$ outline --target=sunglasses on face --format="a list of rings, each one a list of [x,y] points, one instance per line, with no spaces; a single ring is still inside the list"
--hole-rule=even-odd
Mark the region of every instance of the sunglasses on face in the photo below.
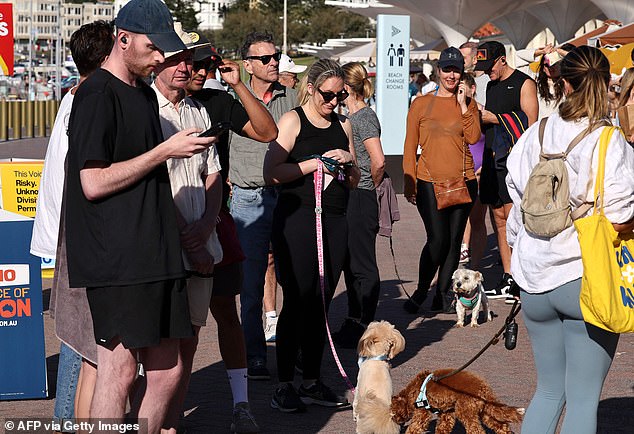
[[[335,98],[337,99],[337,102],[341,102],[345,100],[349,95],[347,91],[344,89],[337,93],[335,93],[331,91],[322,91],[321,89],[317,89],[326,103],[327,103],[331,101]]]
[[[244,59],[247,60],[257,60],[261,61],[263,65],[267,65],[273,58],[278,63],[280,59],[282,54],[281,52],[276,52],[276,53],[268,55],[254,56],[248,56]]]
[[[193,63],[193,71],[197,71],[201,69],[208,71],[214,66],[218,67],[222,62],[222,58],[217,55],[212,55],[211,57],[206,59],[195,61]]]

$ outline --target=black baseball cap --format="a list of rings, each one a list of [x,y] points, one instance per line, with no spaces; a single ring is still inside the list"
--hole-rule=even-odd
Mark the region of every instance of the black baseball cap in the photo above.
[[[439,69],[443,69],[449,67],[454,67],[461,71],[465,70],[464,69],[464,59],[462,54],[458,48],[452,47],[448,47],[441,52],[438,62]]]
[[[506,50],[503,44],[499,42],[495,41],[488,41],[480,45],[477,50],[477,63],[475,67],[475,71],[489,71],[493,66],[496,60],[501,57],[506,55]]]
[[[159,0],[132,0],[120,10],[115,19],[115,27],[127,30],[134,33],[145,34],[155,46],[164,52],[178,52],[186,49],[185,45],[174,29],[172,16],[165,3]]]
[[[199,61],[204,60],[208,58],[221,58],[216,51],[211,45],[209,41],[204,34],[197,31],[187,31],[192,41],[192,46],[187,45],[189,49],[194,48],[194,61]]]

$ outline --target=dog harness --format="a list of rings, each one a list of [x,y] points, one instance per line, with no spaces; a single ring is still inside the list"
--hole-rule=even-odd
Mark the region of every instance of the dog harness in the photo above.
[[[419,408],[423,407],[428,410],[435,414],[439,414],[441,410],[431,407],[427,398],[426,391],[427,385],[430,380],[433,380],[434,375],[433,373],[428,375],[422,384],[420,390],[420,392],[415,402],[415,407]]]
[[[360,368],[363,363],[370,360],[381,361],[389,362],[389,360],[386,354],[381,355],[369,357],[365,356],[359,356],[358,361],[358,367]]]
[[[469,309],[473,309],[476,305],[478,302],[480,298],[480,290],[478,289],[473,297],[469,298],[465,297],[458,297],[456,294],[456,298],[465,308]]]

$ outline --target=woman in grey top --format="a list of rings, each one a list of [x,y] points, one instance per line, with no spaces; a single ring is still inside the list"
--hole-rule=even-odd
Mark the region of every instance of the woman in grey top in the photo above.
[[[347,217],[349,225],[348,242],[348,253],[344,271],[348,300],[348,315],[340,329],[333,337],[338,344],[345,348],[355,348],[366,326],[374,320],[380,289],[380,280],[376,259],[375,246],[378,229],[378,204],[375,189],[383,180],[385,160],[380,139],[380,123],[375,113],[364,101],[373,95],[373,87],[362,64],[354,62],[343,66],[345,77],[345,89],[349,94],[346,104],[353,131],[353,139],[359,168],[361,172],[361,178],[357,189],[351,190],[347,211]]]

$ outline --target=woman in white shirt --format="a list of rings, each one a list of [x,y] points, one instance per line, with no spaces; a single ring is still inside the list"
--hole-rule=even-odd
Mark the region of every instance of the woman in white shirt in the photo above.
[[[579,244],[574,225],[551,238],[540,238],[527,233],[522,222],[520,204],[530,173],[539,160],[540,148],[538,133],[539,127],[537,122],[520,139],[509,156],[507,164],[509,171],[506,181],[514,205],[507,226],[508,241],[513,250],[511,272],[520,288],[524,319],[531,340],[538,377],[536,392],[527,411],[522,427],[522,434],[546,434],[555,432],[564,404],[566,408],[561,433],[589,434],[597,432],[597,409],[602,387],[616,349],[619,336],[584,323],[579,304],[579,296],[583,269]],[[559,110],[548,118],[543,139],[543,152],[549,154],[564,152],[569,143],[584,129],[592,128],[608,116],[607,90],[610,76],[608,59],[597,49],[584,46],[572,50],[561,62],[561,76],[564,81],[566,97]],[[607,217],[619,232],[633,231],[634,222],[634,153],[621,134],[614,133],[608,147],[606,160],[604,209]],[[569,175],[570,201],[574,209],[585,202],[592,202],[598,159],[598,140],[603,128],[598,128],[587,136],[571,151],[566,160]]]

